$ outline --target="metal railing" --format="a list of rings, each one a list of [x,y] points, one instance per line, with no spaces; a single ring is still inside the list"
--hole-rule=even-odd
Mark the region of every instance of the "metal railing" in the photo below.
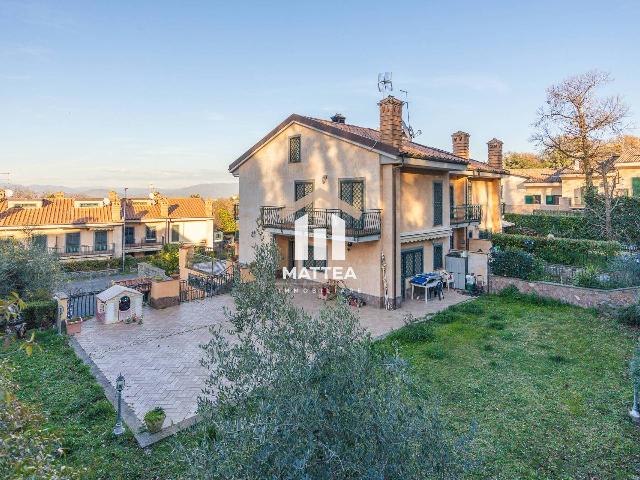
[[[361,237],[379,235],[381,231],[381,210],[377,209],[367,210],[363,211],[359,219],[354,218],[344,211],[340,209],[321,209],[315,208],[296,211],[288,211],[284,207],[264,206],[261,209],[261,219],[263,227],[285,230],[295,230],[295,221],[307,213],[308,217],[308,225],[310,230],[314,228],[325,228],[330,236],[332,232],[332,224],[331,219],[333,214],[345,221],[345,236],[350,237]]]
[[[465,205],[452,206],[450,210],[450,224],[469,223],[480,223],[482,219],[482,206],[475,204],[469,204]]]
[[[164,245],[164,241],[162,241],[151,239],[143,239],[142,241],[136,242],[127,242],[125,239],[125,250],[128,249],[145,248],[152,247],[156,247],[160,248]]]
[[[114,243],[108,244],[84,245],[68,245],[61,247],[49,247],[49,252],[58,255],[62,257],[73,256],[100,255],[110,255],[114,253]]]

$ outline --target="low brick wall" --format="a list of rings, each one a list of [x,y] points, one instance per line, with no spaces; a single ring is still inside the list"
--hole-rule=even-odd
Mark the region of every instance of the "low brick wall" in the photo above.
[[[540,281],[528,281],[516,278],[490,275],[489,280],[489,293],[498,293],[505,288],[511,285],[516,286],[521,293],[535,293],[541,296],[551,298],[586,308],[597,308],[601,306],[627,306],[638,302],[640,295],[640,287],[635,287],[607,290],[593,289]]]

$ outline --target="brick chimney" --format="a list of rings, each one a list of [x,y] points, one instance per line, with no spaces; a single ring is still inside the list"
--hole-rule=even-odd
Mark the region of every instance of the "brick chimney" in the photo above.
[[[470,134],[462,131],[458,131],[452,134],[452,144],[453,154],[457,156],[461,157],[465,159],[469,159],[469,142]]]
[[[111,194],[116,192],[109,192],[109,196],[111,209],[111,213],[112,221],[117,222],[122,221],[122,205],[120,200],[117,194],[112,196]]]
[[[8,197],[6,197],[6,193],[5,189],[0,189],[0,201],[4,200]]]
[[[208,217],[213,217],[214,213],[213,212],[213,200],[209,198],[208,198],[204,200],[205,206],[205,216]]]
[[[394,147],[400,150],[404,134],[402,124],[402,101],[392,96],[389,96],[379,102],[380,112],[380,127],[381,141]]]
[[[65,195],[63,191],[61,191],[53,193],[52,197],[56,200],[60,200],[65,198]]]
[[[503,146],[503,142],[495,138],[493,138],[487,143],[488,147],[488,164],[492,167],[499,169],[503,169],[503,152],[502,150]]]
[[[163,196],[159,196],[158,201],[158,203],[160,207],[160,215],[163,217],[168,217],[169,215],[169,203],[167,198]]]

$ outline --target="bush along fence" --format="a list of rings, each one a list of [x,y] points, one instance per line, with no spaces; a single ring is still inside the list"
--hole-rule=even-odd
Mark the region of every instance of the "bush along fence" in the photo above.
[[[507,228],[507,233],[534,235],[537,236],[546,236],[550,234],[554,236],[564,238],[597,240],[601,237],[594,234],[591,228],[584,220],[582,214],[563,215],[545,214],[541,213],[532,215],[528,214],[522,214],[506,213],[503,218],[514,225]]]
[[[491,239],[494,247],[502,251],[515,250],[531,253],[538,259],[548,263],[584,267],[592,266],[603,267],[622,252],[622,246],[619,242],[610,241],[583,240],[564,238],[532,237],[527,235],[509,234],[493,234]]]

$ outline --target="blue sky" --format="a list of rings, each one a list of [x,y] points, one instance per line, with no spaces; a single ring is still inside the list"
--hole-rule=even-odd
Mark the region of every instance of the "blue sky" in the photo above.
[[[545,87],[569,75],[596,68],[610,72],[616,80],[607,91],[622,94],[630,107],[632,124],[639,126],[640,103],[640,1],[572,1],[500,2],[496,1],[418,2],[261,2],[65,1],[37,2],[0,0],[0,172],[11,171],[15,183],[43,183],[76,186],[182,186],[203,182],[232,181],[225,167],[291,112],[326,118],[338,110],[347,116],[347,122],[377,127],[377,72],[392,71],[395,91],[409,90],[412,126],[422,130],[419,143],[450,149],[450,133],[460,129],[470,132],[472,157],[486,159],[486,141],[495,136],[504,141],[506,150],[533,150],[528,140],[536,110],[544,101]]]

